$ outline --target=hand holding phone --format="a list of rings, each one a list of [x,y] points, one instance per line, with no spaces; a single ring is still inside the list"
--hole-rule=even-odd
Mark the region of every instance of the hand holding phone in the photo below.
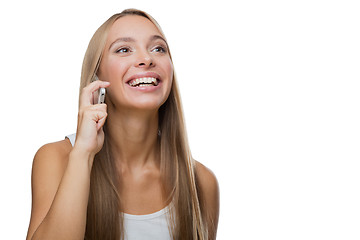
[[[76,140],[74,148],[79,149],[79,151],[84,152],[93,156],[100,151],[104,141],[104,132],[102,128],[104,126],[107,116],[107,108],[106,104],[96,104],[99,102],[103,102],[105,94],[100,88],[107,88],[111,83],[104,81],[93,81],[81,90],[79,101],[78,123],[77,126]],[[89,163],[93,164],[92,163],[93,158],[91,158]]]

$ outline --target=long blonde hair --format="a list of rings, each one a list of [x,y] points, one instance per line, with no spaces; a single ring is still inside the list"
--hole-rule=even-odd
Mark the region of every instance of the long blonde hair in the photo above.
[[[158,140],[160,148],[160,169],[164,191],[167,195],[168,201],[172,201],[175,211],[170,211],[169,219],[170,223],[170,230],[174,239],[197,239],[202,240],[208,238],[208,228],[205,223],[206,211],[196,179],[195,162],[191,155],[187,139],[182,107],[176,77],[174,72],[172,87],[168,98],[159,110],[159,135]],[[119,182],[115,164],[113,160],[107,136],[107,124],[104,125],[105,138],[103,147],[95,157],[91,174],[91,179],[85,239],[124,239],[123,218],[121,203],[121,197],[117,190],[122,186]],[[148,14],[142,11],[134,9],[128,9],[112,16],[97,30],[90,41],[83,63],[81,77],[80,90],[92,81],[99,67],[109,30],[113,23],[121,17],[128,15],[137,15],[149,19],[159,30],[161,34],[165,37],[158,23]]]

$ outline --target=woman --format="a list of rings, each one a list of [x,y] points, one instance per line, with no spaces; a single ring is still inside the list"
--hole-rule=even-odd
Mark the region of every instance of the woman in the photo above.
[[[192,159],[187,142],[180,99],[168,45],[160,28],[154,19],[144,12],[132,8],[110,17],[96,32],[90,42],[84,60],[81,79],[78,121],[76,140],[70,135],[65,140],[45,145],[39,149],[34,158],[32,181],[33,200],[31,217],[27,239],[201,239],[215,239],[219,210],[219,197],[217,180],[210,170]],[[94,104],[94,95],[100,87],[107,88],[105,104]],[[94,81],[97,76],[100,80]]]

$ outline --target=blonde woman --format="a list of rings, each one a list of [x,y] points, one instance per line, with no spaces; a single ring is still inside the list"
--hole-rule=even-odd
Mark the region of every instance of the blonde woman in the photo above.
[[[32,210],[27,239],[96,239],[100,240],[113,239],[215,239],[219,212],[219,193],[217,181],[213,173],[200,163],[192,159],[187,141],[180,98],[168,44],[159,26],[151,16],[144,12],[133,9],[128,9],[109,18],[95,33],[90,42],[84,59],[81,78],[77,132],[58,142],[47,144],[40,148],[34,157],[32,180]],[[100,87],[106,88],[105,104],[97,104],[94,100],[95,94]]]

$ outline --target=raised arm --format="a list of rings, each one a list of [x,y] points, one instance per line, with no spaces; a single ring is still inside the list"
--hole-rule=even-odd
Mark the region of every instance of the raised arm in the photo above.
[[[105,104],[98,104],[94,105],[91,103],[92,93],[100,87],[106,87],[110,84],[100,81],[96,81],[83,89],[80,100],[76,143],[73,149],[67,139],[62,141],[45,145],[39,149],[34,158],[32,174],[32,210],[29,228],[27,236],[27,240],[31,239],[35,240],[40,239],[64,239],[68,240],[73,239],[84,239],[86,223],[86,216],[90,183],[90,174],[93,160],[95,155],[102,147],[104,138],[102,127],[107,116]]]

